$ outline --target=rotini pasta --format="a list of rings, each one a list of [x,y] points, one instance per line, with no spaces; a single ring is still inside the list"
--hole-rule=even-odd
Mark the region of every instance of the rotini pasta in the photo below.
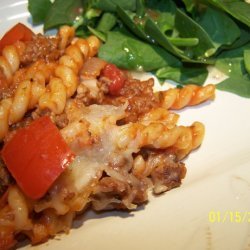
[[[170,128],[174,127],[177,123],[179,118],[179,115],[175,113],[171,112],[164,108],[160,107],[151,110],[147,113],[139,118],[139,122],[145,125],[147,125],[152,122],[159,122],[163,123],[166,127]]]
[[[12,104],[12,99],[10,98],[6,98],[1,101],[0,108],[0,140],[2,140],[4,138],[8,131],[9,125],[9,114]]]
[[[55,69],[55,76],[62,80],[60,81],[64,84],[65,88],[61,88],[61,92],[65,90],[67,98],[71,97],[75,92],[79,84],[79,78],[78,74],[83,65],[85,59],[90,56],[95,56],[100,45],[99,39],[93,37],[90,39],[82,40],[78,39],[74,44],[69,45],[65,50],[65,54],[59,60],[59,65]],[[51,101],[49,101],[49,96],[53,96],[51,94],[45,93],[46,96],[41,98],[42,101],[39,101],[39,108],[43,109],[51,107]],[[56,115],[62,112],[65,105],[65,99],[63,98],[60,103],[62,108],[56,110]],[[49,92],[52,92],[56,90],[51,88],[46,90]],[[86,55],[86,50],[88,52]],[[50,82],[49,85],[50,87]],[[58,100],[59,101],[60,97]]]
[[[185,86],[182,88],[172,88],[168,90],[160,92],[159,95],[160,100],[162,107],[166,108],[167,109],[180,109],[185,107],[199,104],[205,101],[214,99],[215,93],[215,86],[212,84],[210,84],[205,86],[189,85]]]
[[[25,114],[28,109],[30,97],[31,95],[31,82],[27,80],[19,84],[14,96],[12,100],[12,104],[10,110],[8,119],[9,123],[9,124],[13,124],[21,120]]]
[[[2,56],[0,56],[0,67],[2,70],[7,80],[8,84],[10,84],[12,80],[13,74],[19,69],[20,61],[20,57],[17,49],[15,45],[9,45],[4,48],[2,52]]]
[[[146,125],[138,123],[128,124],[121,128],[121,129],[117,136],[117,146],[121,149],[132,147],[130,145],[134,145],[136,144],[138,148],[147,147],[158,149],[166,149],[172,147],[175,151],[178,159],[182,159],[194,149],[200,146],[204,136],[204,126],[201,122],[196,122],[189,127],[180,126],[176,126],[169,128],[163,124],[159,122],[152,122]]]
[[[48,108],[50,110],[55,114],[59,114],[63,112],[66,102],[67,95],[66,92],[66,88],[61,79],[53,77],[50,81],[46,89],[46,92],[40,96],[39,101],[39,108],[42,109]]]
[[[8,201],[8,203],[12,209],[14,214],[14,225],[16,230],[27,230],[31,229],[32,225],[31,222],[28,217],[29,217],[27,202],[24,196],[20,190],[15,186],[13,186],[9,188]]]
[[[68,26],[64,25],[66,26],[61,26],[58,32],[58,34],[60,38],[59,48],[62,50],[66,48],[72,40],[74,37],[75,33],[75,29],[72,27]]]
[[[23,75],[23,80],[31,80],[32,82],[36,82],[40,84],[45,86],[49,81],[51,76],[54,75],[55,67],[58,65],[55,63],[51,62],[47,62],[43,60],[39,60],[27,67],[24,73],[22,73]]]

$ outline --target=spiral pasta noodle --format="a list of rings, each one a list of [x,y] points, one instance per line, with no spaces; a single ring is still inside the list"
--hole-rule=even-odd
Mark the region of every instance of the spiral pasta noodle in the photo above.
[[[67,95],[66,94],[66,88],[63,82],[60,78],[53,77],[50,81],[46,89],[46,91],[44,94],[43,93],[39,99],[39,108],[42,109],[48,108],[50,110],[54,113],[57,114],[59,114],[63,112],[66,102]]]
[[[65,49],[72,40],[75,34],[75,29],[72,27],[65,25],[63,26],[61,26],[58,32],[58,35],[60,38],[59,48],[63,50],[64,49]]]
[[[165,91],[160,92],[159,95],[160,103],[161,101],[161,106],[167,109],[180,109],[185,107],[199,104],[205,101],[214,99],[215,93],[215,85],[211,84],[209,84],[205,86],[200,86],[189,84],[191,85],[187,85],[182,88],[171,88]]]
[[[174,127],[177,123],[179,118],[179,115],[175,113],[171,112],[164,108],[160,107],[150,110],[150,111],[139,118],[139,122],[145,124],[143,125],[147,125],[153,121],[156,122],[160,122],[162,123],[169,128],[170,128]]]
[[[37,103],[41,96],[45,93],[46,89],[46,84],[49,80],[50,76],[53,72],[54,64],[45,64],[44,62],[38,61],[22,72],[21,73],[20,79],[16,80],[18,81],[16,89],[13,96],[10,98],[3,99],[0,103],[0,140],[2,140],[8,131],[8,127],[13,124],[21,120],[24,116],[27,111],[36,107]]]
[[[4,138],[8,131],[9,127],[9,114],[12,104],[12,99],[10,98],[6,98],[1,101],[0,108],[0,140],[2,140]]]
[[[7,45],[9,46],[5,46],[0,57],[0,67],[2,70],[5,77],[9,85],[11,83],[13,75],[19,68],[20,64],[20,58],[17,47],[14,45]]]
[[[128,124],[123,126],[120,131],[117,137],[117,144],[120,149],[128,148],[132,145],[136,144],[138,148],[145,147],[153,148],[158,149],[166,149],[171,147],[177,155],[179,159],[183,158],[193,150],[200,146],[204,136],[205,130],[203,123],[197,122],[193,123],[190,127],[180,126],[175,126],[169,129],[168,127],[161,123],[157,122],[152,122],[146,125],[138,123]]]
[[[78,74],[83,65],[85,60],[89,57],[93,57],[97,52],[100,45],[99,39],[93,36],[91,36],[85,40],[86,39],[76,39],[76,41],[68,46],[65,50],[65,54],[59,59],[59,65],[55,69],[55,78],[49,82],[46,92],[39,101],[39,109],[45,109],[47,108],[51,110],[56,114],[60,114],[63,110],[66,104],[66,99],[72,96],[75,92],[79,84],[79,78]],[[55,98],[56,95],[61,97],[66,95],[66,97],[60,98]],[[57,82],[57,87],[55,87],[55,82]],[[64,85],[64,87],[59,87]]]

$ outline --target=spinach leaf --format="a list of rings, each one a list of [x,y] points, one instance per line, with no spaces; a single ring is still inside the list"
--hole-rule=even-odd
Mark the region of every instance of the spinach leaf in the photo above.
[[[227,15],[226,14],[219,10],[213,9],[208,7],[205,12],[201,17],[199,20],[199,23],[208,34],[213,42],[215,48],[219,48],[222,45],[231,45],[240,35],[240,30],[234,21]]]
[[[96,29],[101,32],[105,32],[103,33],[110,31],[115,25],[117,21],[117,19],[115,15],[108,12],[105,12],[102,16],[97,25]]]
[[[153,20],[149,18],[146,22],[145,26],[145,30],[148,35],[152,38],[164,48],[171,53],[176,56],[183,59],[189,60],[189,57],[185,56],[183,51],[179,49],[170,42],[167,37],[159,28],[154,22]]]
[[[250,73],[250,49],[248,50],[244,50],[244,61],[245,67],[249,75]]]
[[[136,15],[141,18],[145,15],[145,5],[144,0],[136,0]]]
[[[240,36],[233,44],[229,45],[224,45],[219,49],[225,50],[229,50],[238,48],[244,45],[250,41],[250,32],[249,27],[245,27],[247,26],[240,24],[242,23],[238,23],[238,25],[240,29]]]
[[[117,5],[126,10],[135,11],[136,9],[136,0],[91,0],[93,1],[88,1],[89,3],[89,7],[94,8],[101,9],[99,10],[111,12],[116,12],[116,9]]]
[[[39,24],[45,21],[46,16],[48,11],[50,8],[52,4],[50,1],[51,0],[29,0],[28,3],[28,9],[31,14],[32,17],[32,21],[34,25]]]
[[[177,29],[183,38],[184,37],[188,38],[191,37],[195,37],[199,39],[199,44],[187,52],[192,53],[193,58],[197,59],[201,59],[209,57],[214,54],[216,50],[214,46],[213,42],[209,36],[203,28],[196,22],[182,11],[178,9],[177,8],[175,23]]]
[[[156,23],[160,30],[164,33],[169,30],[173,30],[174,28],[175,21],[176,7],[175,3],[171,0],[161,0],[157,1],[153,0],[148,0],[147,3],[147,12],[148,16],[152,18],[152,20]]]
[[[248,26],[250,26],[250,4],[246,2],[238,0],[207,0],[207,2],[220,8],[228,13],[240,21]]]
[[[155,75],[159,78],[168,79],[184,85],[186,84],[190,84],[203,85],[208,75],[208,70],[204,67],[186,67],[184,66],[176,68],[177,67],[172,67],[168,66],[157,70]]]
[[[164,33],[162,33],[158,26],[150,19],[149,18],[146,22],[145,26],[145,30],[148,35],[152,38],[160,45],[169,52],[178,57],[182,59],[183,61],[193,63],[209,64],[213,64],[213,60],[203,59],[198,60],[192,59],[187,55],[185,54],[183,50],[181,50],[175,46],[174,47],[174,43],[175,43],[177,38],[171,38],[167,37]],[[193,46],[191,49],[189,45],[187,48],[190,48],[191,52],[193,48]],[[173,44],[171,41],[175,40]],[[191,38],[194,39],[196,38]]]
[[[184,3],[187,10],[187,11],[191,13],[193,10],[195,6],[195,1],[193,0],[183,0]]]
[[[242,76],[246,74],[247,73],[246,70],[244,62],[244,50],[249,50],[250,48],[250,43],[249,43],[244,46],[233,50],[223,51],[217,58],[215,65],[215,67],[222,71],[223,72],[227,75],[231,77],[235,75]]]
[[[250,98],[250,81],[247,77],[243,77],[238,75],[231,75],[230,78],[228,78],[220,83],[216,85],[217,89],[224,91],[227,91],[238,95],[244,97]]]
[[[181,66],[181,62],[176,58],[161,48],[157,46],[148,44],[137,39],[133,36],[127,32],[123,30],[114,31],[108,32],[107,37],[107,41],[100,49],[98,55],[101,59],[102,58],[107,61],[115,64],[119,67],[126,69],[135,70],[139,70],[152,71],[165,66],[170,66],[177,67]]]
[[[66,0],[68,1],[62,0],[55,0],[50,9],[49,9],[45,19],[44,28],[46,30],[57,27],[64,24],[72,25],[76,17],[80,15],[82,13],[80,12],[82,5],[82,1],[80,0]]]
[[[152,39],[144,32],[142,25],[138,24],[135,23],[133,19],[132,19],[128,13],[119,6],[117,6],[117,13],[118,15],[129,30],[133,32],[133,34],[144,40],[148,42],[153,43]]]

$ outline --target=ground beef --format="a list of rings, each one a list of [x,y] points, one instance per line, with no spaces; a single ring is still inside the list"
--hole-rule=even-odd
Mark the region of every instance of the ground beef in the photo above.
[[[124,121],[125,123],[132,122],[136,122],[140,116],[146,113],[153,108],[157,107],[158,103],[157,99],[154,94],[153,91],[154,80],[152,78],[145,81],[140,81],[136,79],[130,79],[126,80],[124,85],[120,92],[120,94],[118,97],[106,96],[103,101],[104,104],[111,104],[117,106],[121,105],[128,102],[128,106],[126,110],[128,115]]]
[[[4,139],[4,143],[6,143],[10,140],[12,139],[12,138],[16,133],[19,129],[24,128],[30,125],[30,124],[33,120],[31,116],[30,118],[30,115],[28,115],[25,117],[20,121],[11,125],[9,128],[9,130],[7,134],[6,134]]]
[[[58,59],[60,57],[61,53],[58,49],[58,45],[59,41],[58,38],[54,37],[47,37],[40,34],[36,35],[34,35],[32,40],[27,42],[26,43],[26,47],[20,58],[22,66],[23,65],[27,65],[40,59],[44,59],[47,61],[54,61]]]
[[[184,163],[177,160],[175,155],[171,153],[169,153],[165,151],[161,152],[162,151],[148,151],[147,162],[148,167],[152,169],[151,175],[153,183],[154,189],[154,193],[157,194],[167,191],[180,186],[183,178],[185,177],[186,173],[186,168]]]
[[[137,186],[131,183],[124,181],[119,180],[112,177],[106,176],[101,179],[95,187],[92,195],[91,196],[92,205],[93,209],[97,211],[108,210],[119,209],[123,210],[132,209],[136,207],[136,205],[140,205],[146,203],[148,199],[147,192],[147,185],[141,181],[141,185]]]
[[[69,121],[66,114],[64,113],[62,113],[57,115],[52,112],[48,109],[41,110],[37,109],[31,113],[31,116],[34,121],[35,120],[41,117],[45,116],[49,116],[51,119],[59,129],[61,129],[67,126],[69,122]]]
[[[101,82],[97,81],[95,85],[93,84],[90,89],[90,87],[86,86],[86,81],[82,81],[84,82],[78,85],[77,92],[75,99],[77,103],[86,105],[87,106],[94,104],[98,104],[102,103],[104,96],[104,94],[108,92],[105,87]]]
[[[56,125],[59,129],[61,129],[67,126],[69,122],[69,121],[66,114],[64,113],[57,115],[54,116],[54,121]]]

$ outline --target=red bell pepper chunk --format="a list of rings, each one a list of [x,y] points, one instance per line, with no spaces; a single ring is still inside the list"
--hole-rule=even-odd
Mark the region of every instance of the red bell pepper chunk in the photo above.
[[[101,76],[103,76],[107,78],[111,81],[109,87],[108,85],[109,91],[109,93],[112,95],[119,95],[121,89],[124,85],[126,79],[123,72],[113,64],[106,64],[101,73]]]
[[[19,23],[14,26],[8,31],[6,32],[0,41],[0,53],[1,53],[3,48],[8,45],[14,44],[17,41],[28,41],[32,40],[33,33],[28,27],[21,23]]]
[[[19,129],[16,133],[4,146],[2,152],[2,157],[7,167],[19,186],[27,196],[33,199],[39,199],[45,194],[54,182],[70,163],[74,158],[75,156],[66,143],[57,128],[48,116],[44,116],[34,121],[27,127]]]

